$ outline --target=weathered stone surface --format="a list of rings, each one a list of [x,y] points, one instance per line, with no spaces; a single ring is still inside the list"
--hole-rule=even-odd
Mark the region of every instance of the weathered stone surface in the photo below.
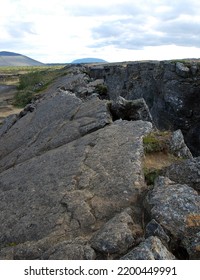
[[[176,65],[176,73],[180,76],[185,78],[189,76],[190,69],[182,63],[181,62],[177,62]]]
[[[184,238],[182,242],[184,247],[187,248],[187,251],[190,257],[190,259],[195,259],[199,260],[200,258],[200,230],[193,239],[193,237],[191,238],[187,238],[189,237]]]
[[[167,177],[168,177],[172,180],[178,183],[182,184],[186,184],[198,191],[200,191],[200,157],[196,157],[198,158],[189,159],[179,163],[174,164],[166,168],[164,172],[162,173]]]
[[[181,131],[182,130],[177,130],[172,133],[171,138],[169,141],[169,151],[174,155],[181,158],[193,158],[193,157],[188,147],[186,146],[183,135]]]
[[[151,236],[157,236],[166,247],[168,247],[168,246],[170,239],[168,235],[166,233],[162,227],[156,220],[152,219],[146,226],[145,231],[145,237],[147,238]]]
[[[64,91],[60,91],[49,96],[47,95],[43,101],[39,100],[35,105],[35,110],[31,112],[27,110],[25,115],[16,122],[0,139],[0,170],[3,171],[19,163],[41,154],[47,151],[68,143],[86,134],[103,127],[107,124],[111,123],[112,121],[106,101],[102,101],[98,99],[92,99],[87,102],[83,102],[74,95]],[[0,129],[4,131],[4,126]]]
[[[167,250],[167,249],[158,238],[158,237],[155,236],[154,238],[153,236],[148,238],[145,241],[140,243],[140,245],[139,245],[127,254],[120,259],[122,260],[174,260],[175,258],[175,256]]]
[[[95,259],[96,255],[94,250],[89,246],[87,241],[82,238],[76,238],[72,240],[63,240],[63,237],[58,236],[54,235],[37,241],[28,241],[24,243],[20,244],[11,243],[6,247],[0,250],[0,259],[9,260],[26,260],[30,259],[31,260],[38,259],[71,260],[90,260]]]
[[[131,216],[133,215],[133,211],[130,208],[117,215],[106,223],[93,237],[91,240],[91,245],[95,250],[105,254],[121,254],[125,252],[132,246],[136,243],[137,239],[142,236],[143,231],[140,225],[135,224]]]
[[[166,231],[170,233],[174,240],[181,243],[182,245],[186,244],[190,247],[200,230],[200,198],[197,192],[188,186],[184,185],[178,184],[172,181],[165,177],[159,177],[156,181],[153,190],[149,192],[146,198],[145,206],[152,218],[159,222]],[[185,248],[187,251],[187,247]]]
[[[21,259],[32,258],[39,259],[50,247],[60,248],[58,243],[65,241],[73,240],[77,237],[82,236],[89,240],[92,234],[117,213],[132,205],[140,208],[140,198],[146,188],[143,175],[142,166],[143,149],[142,140],[143,136],[150,132],[152,126],[150,122],[138,121],[132,122],[119,120],[113,123],[106,101],[93,98],[87,101],[83,101],[71,94],[61,91],[54,94],[46,95],[37,101],[33,112],[29,111],[22,117],[5,133],[1,136],[0,143],[1,155],[0,198],[1,202],[0,209],[0,246],[1,250],[0,257]],[[59,258],[68,258],[66,251],[69,246],[73,250],[72,245],[66,245]],[[46,258],[53,258],[59,256],[53,253],[46,254]],[[76,252],[85,252],[84,246],[80,245]]]
[[[94,260],[96,257],[95,251],[85,242],[82,240],[73,240],[71,241],[64,241],[53,246],[42,255],[42,259],[55,260]]]
[[[4,134],[15,124],[18,119],[18,115],[14,114],[15,115],[11,115],[4,119],[4,120],[1,127],[0,128],[0,137]]]

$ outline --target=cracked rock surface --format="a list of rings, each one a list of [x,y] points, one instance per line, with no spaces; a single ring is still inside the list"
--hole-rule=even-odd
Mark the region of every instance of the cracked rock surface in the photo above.
[[[158,177],[151,186],[146,184],[144,174],[144,159],[143,138],[155,129],[157,124],[155,116],[162,122],[163,118],[172,117],[167,111],[162,117],[163,106],[155,96],[150,101],[156,85],[152,83],[152,73],[158,83],[165,69],[164,82],[179,75],[182,80],[199,73],[178,65],[175,69],[171,63],[163,64],[146,62],[140,64],[104,66],[91,69],[82,66],[69,68],[68,75],[61,77],[34,102],[27,105],[19,115],[13,115],[6,119],[0,130],[0,259],[26,260],[27,259],[60,260],[139,259],[157,260],[168,259],[200,259],[200,209],[199,186],[200,179],[199,164],[199,157],[194,158],[185,144],[181,129],[172,134],[170,150],[179,157],[183,157],[180,161],[162,170],[163,177]],[[177,107],[173,98],[173,106]]]
[[[75,245],[69,241],[84,235],[87,245],[77,242],[80,253],[84,258],[85,245],[90,258],[94,258],[93,249],[88,249],[87,243],[95,232],[99,230],[106,222],[124,209],[133,204],[135,208],[140,207],[139,200],[146,187],[144,180],[141,161],[143,154],[142,137],[151,131],[151,123],[139,120],[134,122],[123,120],[112,121],[112,117],[109,111],[107,101],[94,98],[84,101],[66,91],[60,91],[46,96],[36,102],[34,110],[29,111],[20,118],[1,136],[0,141],[1,158],[0,163],[1,172],[0,181],[0,221],[1,225],[0,234],[0,257],[5,259],[48,258],[69,258],[66,252]],[[60,256],[56,253],[58,249],[48,251],[52,248],[62,248]],[[24,254],[19,254],[21,249]]]

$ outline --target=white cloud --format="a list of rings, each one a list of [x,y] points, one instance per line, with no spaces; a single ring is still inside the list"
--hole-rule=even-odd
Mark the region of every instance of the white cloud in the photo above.
[[[162,0],[139,0],[135,1],[131,0],[103,0],[99,1],[89,0],[50,0],[8,0],[1,3],[0,31],[0,50],[4,50],[18,52],[30,56],[43,62],[69,62],[77,58],[87,56],[91,57],[94,56],[110,61],[116,61],[142,59],[167,59],[172,54],[170,58],[187,57],[200,56],[200,41],[199,37],[200,29],[200,3],[196,0]]]

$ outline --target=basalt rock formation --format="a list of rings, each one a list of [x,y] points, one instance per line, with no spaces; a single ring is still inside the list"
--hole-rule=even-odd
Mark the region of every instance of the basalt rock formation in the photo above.
[[[185,137],[185,140],[192,153],[196,156],[200,155],[200,112],[199,108],[200,100],[200,70],[199,62],[195,61],[176,62],[172,61],[152,61],[150,62],[138,62],[108,65],[91,67],[89,70],[91,77],[101,79],[103,78],[107,87],[107,97],[112,100],[114,100],[120,96],[126,98],[124,99],[132,100],[140,98],[144,98],[148,106],[155,124],[160,129],[167,129],[174,130],[181,129]]]
[[[192,79],[189,75],[194,75],[198,84],[198,72],[194,65],[188,70],[177,63],[174,70],[172,63],[156,63],[152,62],[98,66],[67,66],[68,73],[56,82],[32,104],[27,105],[21,113],[6,119],[0,129],[0,259],[175,259],[200,259],[200,201],[199,192],[200,176],[198,168],[200,158],[193,158],[185,145],[180,131],[173,134],[170,148],[177,155],[187,155],[188,160],[182,159],[182,165],[175,168],[168,167],[162,170],[162,176],[158,177],[153,185],[148,185],[145,180],[143,163],[145,156],[143,142],[143,138],[160,126],[166,127],[165,116],[172,122],[172,108],[165,103],[165,111],[161,114],[164,104],[164,92],[158,93],[155,77],[166,80],[161,74],[166,69],[173,79],[169,79],[169,84],[163,82],[163,86],[170,87],[175,75],[180,75],[180,86],[184,79]],[[195,106],[189,123],[194,126],[198,113]],[[180,168],[185,175],[182,182],[176,172]],[[191,173],[189,168],[190,162],[194,165]],[[175,127],[176,115],[174,116],[173,128]],[[177,145],[177,139],[181,139],[181,144]],[[138,95],[131,95],[135,89]],[[194,181],[188,178],[194,174]],[[168,96],[173,95],[168,90]]]

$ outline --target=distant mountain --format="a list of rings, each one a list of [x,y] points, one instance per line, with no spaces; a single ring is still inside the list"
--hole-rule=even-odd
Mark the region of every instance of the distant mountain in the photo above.
[[[44,65],[44,64],[40,62],[23,55],[17,53],[11,52],[4,51],[0,52],[0,66],[40,66]]]
[[[71,62],[72,63],[76,64],[83,63],[102,63],[107,62],[105,60],[97,58],[84,58],[80,59],[77,59]]]

